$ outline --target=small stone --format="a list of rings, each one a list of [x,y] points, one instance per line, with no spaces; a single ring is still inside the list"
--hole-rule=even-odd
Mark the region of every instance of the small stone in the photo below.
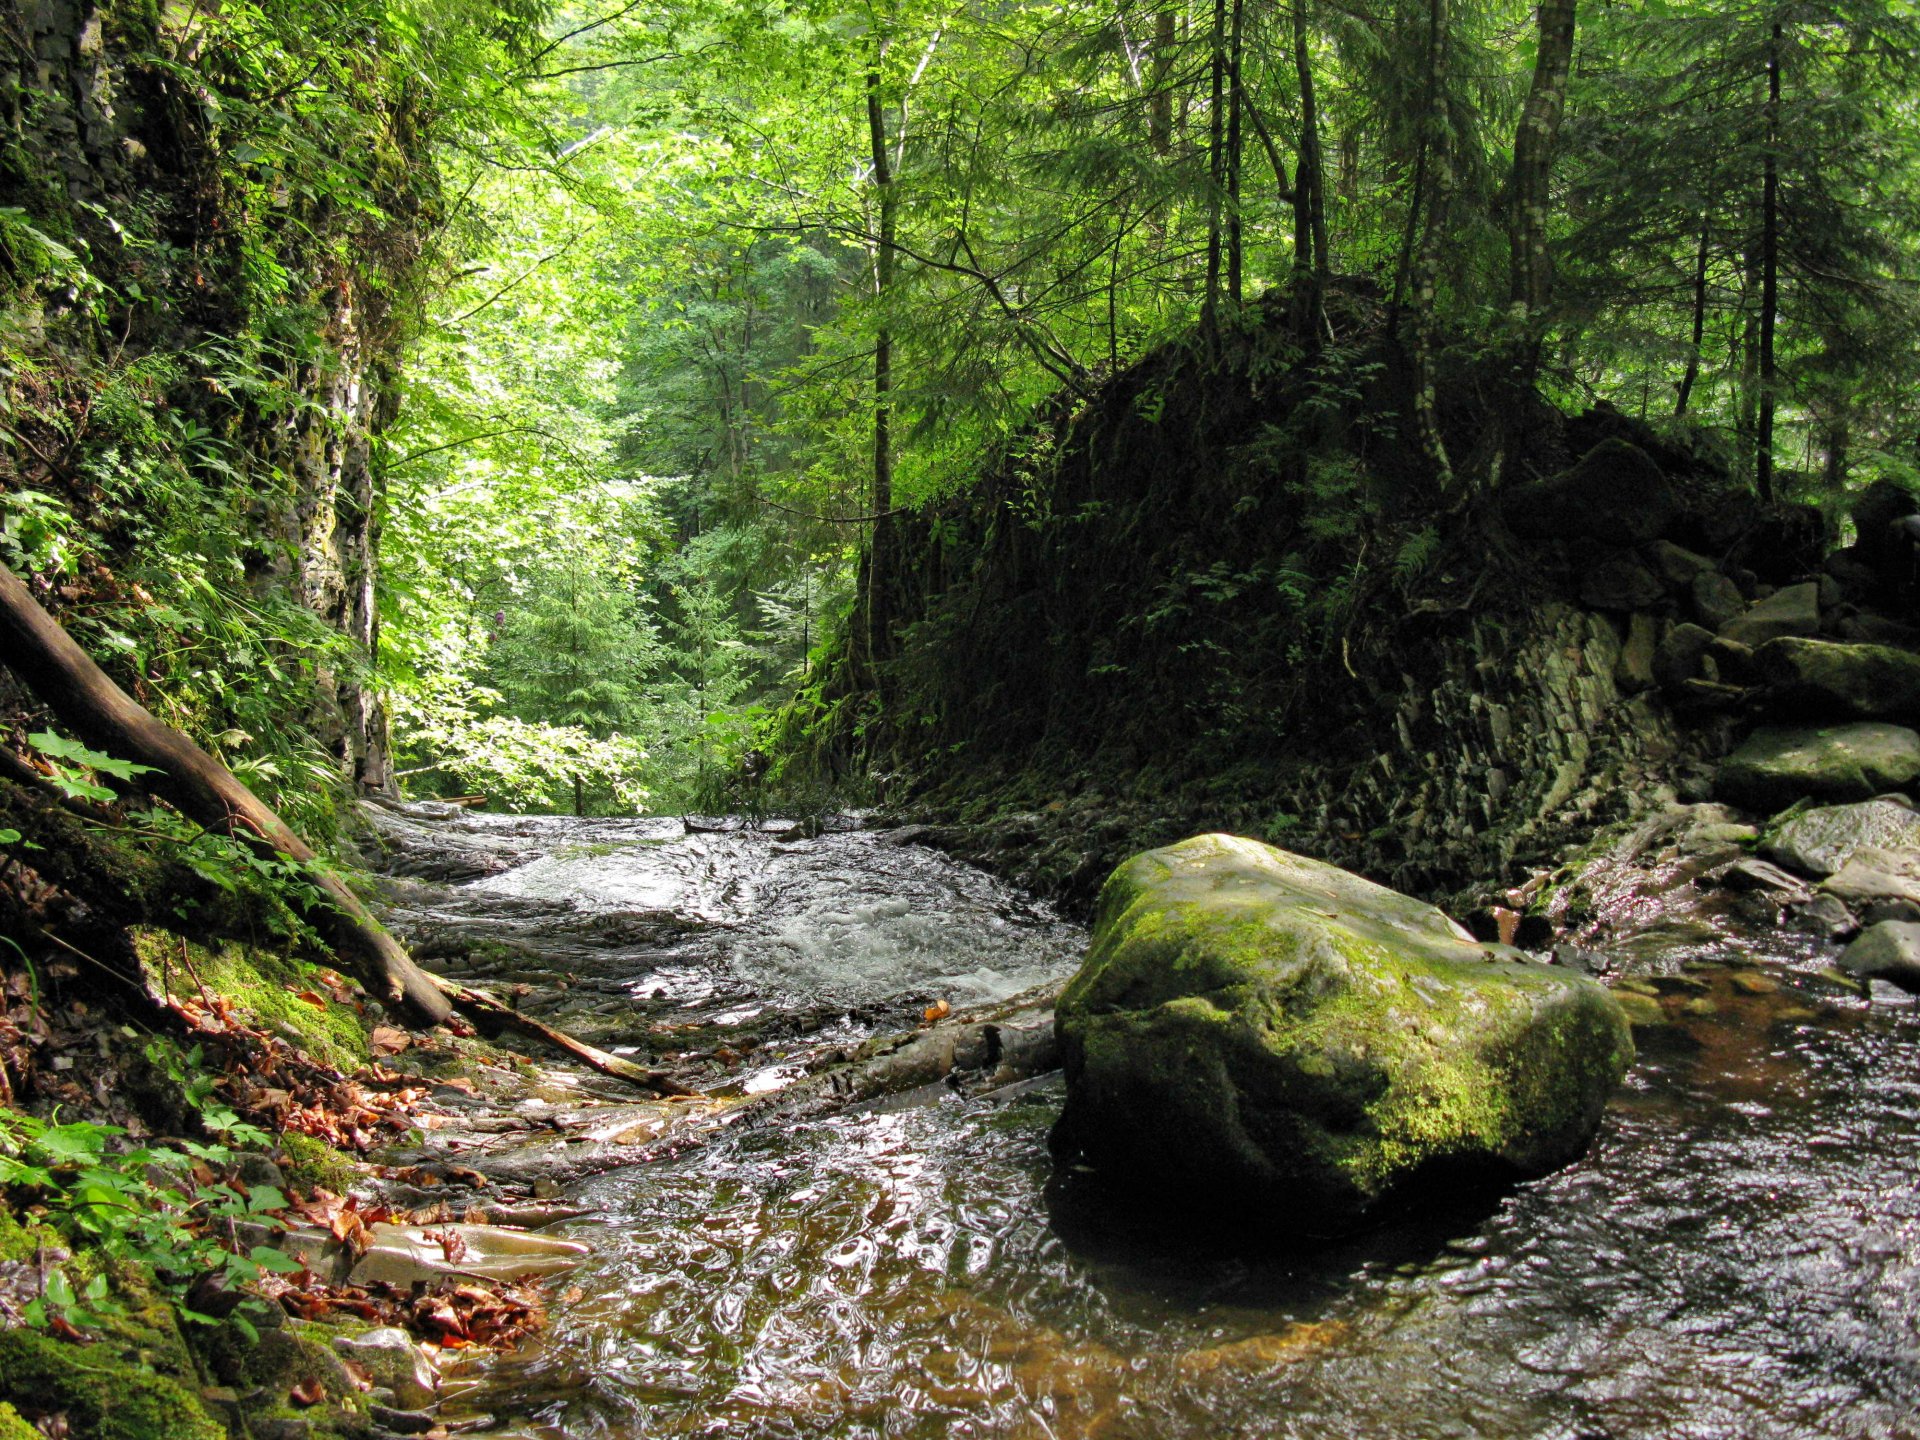
[[[355,1336],[337,1336],[333,1342],[335,1350],[361,1367],[376,1386],[390,1389],[399,1406],[409,1409],[432,1404],[439,1387],[439,1376],[433,1365],[405,1331],[395,1327],[380,1327]]]
[[[1735,989],[1749,995],[1767,995],[1777,993],[1781,988],[1779,982],[1769,977],[1750,970],[1736,970],[1729,977],[1729,983]]]
[[[1893,919],[1920,919],[1920,851],[1864,847],[1855,851],[1838,871],[1822,884],[1822,890],[1857,910],[1864,910],[1870,920]]]
[[[1841,969],[1859,978],[1882,979],[1911,992],[1920,993],[1920,924],[1888,921],[1869,926],[1841,955],[1838,962]]]
[[[1722,884],[1733,891],[1774,892],[1784,901],[1791,897],[1807,898],[1810,892],[1804,881],[1768,861],[1749,858],[1735,863],[1722,876]]]
[[[1697,624],[1683,623],[1674,626],[1660,642],[1656,649],[1652,664],[1654,678],[1663,689],[1674,689],[1699,675],[1701,659],[1715,638],[1711,630]]]
[[[1710,630],[1717,631],[1745,610],[1747,602],[1737,585],[1728,577],[1717,572],[1707,572],[1693,578],[1689,590],[1692,612],[1701,625]]]
[[[1646,549],[1647,556],[1653,567],[1671,587],[1686,590],[1698,576],[1716,572],[1715,561],[1666,540],[1656,540]]]
[[[1789,928],[1799,932],[1837,940],[1856,933],[1860,929],[1859,921],[1843,902],[1830,894],[1816,894],[1811,900],[1789,907],[1786,922]]]
[[[1615,987],[1612,992],[1616,1003],[1625,1014],[1630,1025],[1636,1028],[1666,1025],[1670,1022],[1665,1010],[1657,1000],[1650,996],[1635,990],[1625,990]]]
[[[1719,632],[1726,638],[1754,648],[1774,639],[1791,636],[1815,636],[1820,628],[1817,582],[1807,582],[1784,588],[1749,608],[1745,613],[1719,627]]]

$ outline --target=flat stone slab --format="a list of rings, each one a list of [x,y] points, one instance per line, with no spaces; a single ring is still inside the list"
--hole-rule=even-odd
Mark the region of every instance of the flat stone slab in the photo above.
[[[592,1251],[583,1243],[494,1226],[460,1224],[409,1226],[380,1223],[367,1228],[371,1246],[349,1263],[347,1253],[331,1234],[314,1226],[290,1229],[280,1246],[319,1274],[335,1274],[346,1263],[345,1283],[363,1286],[380,1280],[404,1288],[417,1280],[430,1283],[451,1277],[481,1277],[498,1280],[534,1278],[570,1269]]]
[[[1920,776],[1920,735],[1908,728],[1881,723],[1863,722],[1827,727],[1762,727],[1721,763],[1715,777],[1715,798],[1771,814],[1803,799],[1834,803],[1857,802],[1906,787]]]
[[[1063,993],[1055,1014],[1068,1091],[1054,1146],[1087,1159],[1105,1184],[1153,1191],[1183,1208],[1238,1211],[1290,1238],[1342,1232],[1412,1193],[1544,1173],[1580,1155],[1592,1137],[1606,1099],[1634,1054],[1626,1018],[1604,988],[1581,976],[1478,944],[1437,909],[1340,869],[1252,841],[1216,833],[1134,856],[1102,888],[1089,960]]]
[[[1770,834],[1761,847],[1762,854],[1774,862],[1805,875],[1823,879],[1840,870],[1861,849],[1920,850],[1920,813],[1894,799],[1876,799],[1847,805],[1814,808],[1793,816]]]
[[[1808,582],[1783,588],[1722,625],[1719,632],[1723,637],[1751,647],[1758,647],[1779,637],[1816,635],[1821,627],[1817,583]]]

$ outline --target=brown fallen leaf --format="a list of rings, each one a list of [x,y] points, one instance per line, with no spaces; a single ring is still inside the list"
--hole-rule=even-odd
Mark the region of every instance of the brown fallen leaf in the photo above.
[[[941,999],[931,1006],[926,1008],[923,1013],[925,1022],[931,1024],[939,1021],[951,1014],[951,1005],[947,1000]]]
[[[370,1048],[375,1056],[391,1056],[407,1050],[413,1044],[413,1037],[405,1031],[395,1027],[384,1025],[375,1025],[371,1033]]]
[[[324,1389],[318,1378],[310,1378],[290,1388],[288,1400],[296,1407],[307,1408],[320,1403],[325,1397]]]
[[[310,989],[297,992],[297,998],[319,1009],[325,1010],[328,1006],[328,1002],[317,993]]]

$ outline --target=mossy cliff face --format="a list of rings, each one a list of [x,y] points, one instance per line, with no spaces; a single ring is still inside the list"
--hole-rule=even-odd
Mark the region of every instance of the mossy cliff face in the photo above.
[[[1092,951],[1056,1010],[1069,1091],[1055,1146],[1081,1154],[1111,1181],[1221,1208],[1250,1209],[1277,1227],[1279,1238],[1352,1229],[1426,1181],[1475,1181],[1541,1174],[1581,1155],[1633,1053],[1625,1016],[1595,983],[1477,945],[1436,909],[1328,865],[1238,837],[1209,834],[1133,857],[1112,874],[1099,898]]]

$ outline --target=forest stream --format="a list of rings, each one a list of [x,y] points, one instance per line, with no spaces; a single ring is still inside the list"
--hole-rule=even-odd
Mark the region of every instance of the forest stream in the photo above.
[[[1834,982],[1811,942],[1778,930],[1730,936],[1667,945],[1640,982],[1660,1007],[1635,1028],[1640,1057],[1584,1160],[1472,1209],[1428,1212],[1356,1239],[1303,1252],[1103,1210],[1081,1176],[1057,1173],[1045,1141],[1062,1096],[1056,1077],[966,1097],[941,1084],[816,1118],[726,1127],[639,1164],[568,1178],[549,1198],[581,1212],[550,1230],[592,1246],[591,1256],[554,1286],[550,1327],[519,1353],[478,1363],[450,1387],[451,1411],[491,1414],[511,1437],[771,1436],[1308,1436],[1913,1436],[1920,1391],[1920,1088],[1902,1059],[1920,1045],[1920,1007],[1880,986],[1869,999]],[[739,1058],[731,1095],[764,1094],[877,1030],[915,1024],[923,1007],[994,1002],[1063,978],[1079,963],[1085,932],[985,874],[883,829],[806,836],[788,825],[690,831],[678,820],[580,820],[474,815],[431,824],[399,817],[416,855],[438,842],[467,881],[399,881],[394,919],[424,953],[467,954],[466,973],[533,982],[528,1004],[613,1047],[686,1032]]]

